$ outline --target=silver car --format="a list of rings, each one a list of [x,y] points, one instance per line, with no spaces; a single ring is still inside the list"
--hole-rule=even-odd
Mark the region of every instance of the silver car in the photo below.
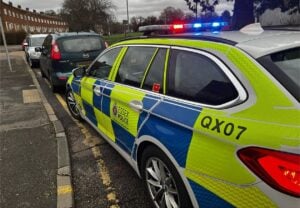
[[[41,47],[47,34],[31,34],[26,37],[26,41],[24,44],[25,48],[25,52],[26,58],[30,66],[30,67],[34,67],[35,65],[39,64],[39,59],[41,54],[40,52],[36,52],[35,49],[37,47]]]

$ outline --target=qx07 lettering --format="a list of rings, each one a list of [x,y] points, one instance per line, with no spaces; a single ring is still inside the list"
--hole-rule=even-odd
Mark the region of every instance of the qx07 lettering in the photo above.
[[[213,118],[209,116],[205,116],[201,121],[201,126],[212,131],[215,131],[222,134],[222,133],[227,136],[232,136],[230,135],[235,134],[236,136],[235,138],[238,140],[247,129],[246,127],[238,125],[238,127],[236,124],[229,122],[228,123],[222,120],[217,119],[213,119]]]

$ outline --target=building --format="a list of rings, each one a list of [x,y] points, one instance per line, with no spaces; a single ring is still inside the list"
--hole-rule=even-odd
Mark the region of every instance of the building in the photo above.
[[[24,31],[27,33],[40,33],[63,32],[68,32],[68,27],[67,23],[63,21],[60,17],[47,15],[42,12],[38,12],[35,10],[30,11],[29,8],[24,9],[19,5],[15,7],[11,2],[6,3],[0,0],[1,7],[0,8],[0,14],[5,32],[11,32]]]

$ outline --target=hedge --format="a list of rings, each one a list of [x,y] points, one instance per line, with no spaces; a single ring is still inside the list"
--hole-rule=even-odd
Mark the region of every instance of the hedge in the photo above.
[[[20,31],[16,32],[5,32],[6,41],[8,45],[21,45],[26,36],[26,32],[24,31]],[[2,34],[0,40],[0,45],[3,45]]]

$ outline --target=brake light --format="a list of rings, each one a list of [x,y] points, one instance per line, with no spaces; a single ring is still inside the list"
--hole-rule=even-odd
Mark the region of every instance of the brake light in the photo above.
[[[56,41],[52,42],[51,54],[50,55],[51,59],[56,60],[60,60],[61,58],[61,54],[58,46],[56,42],[54,42]]]
[[[251,170],[259,177],[268,184],[272,187],[279,191],[296,197],[300,197],[300,155],[284,152],[255,147],[250,147],[243,149],[239,150],[237,154],[242,161]]]

